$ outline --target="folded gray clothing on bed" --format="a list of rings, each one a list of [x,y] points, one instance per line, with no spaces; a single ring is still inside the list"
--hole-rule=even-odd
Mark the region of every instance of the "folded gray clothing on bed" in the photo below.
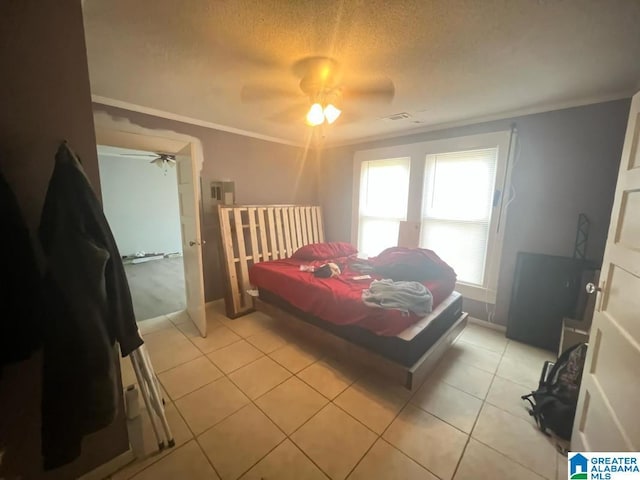
[[[372,307],[400,310],[407,313],[410,311],[420,316],[424,316],[432,311],[433,299],[431,292],[421,283],[413,281],[399,281],[395,282],[389,279],[373,280],[369,288],[362,291],[362,299],[365,304]]]

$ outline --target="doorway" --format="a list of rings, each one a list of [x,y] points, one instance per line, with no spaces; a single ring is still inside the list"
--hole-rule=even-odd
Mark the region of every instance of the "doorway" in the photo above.
[[[159,213],[154,209],[151,214],[157,223],[162,223],[164,229],[173,230],[173,233],[164,231],[166,244],[146,242],[151,248],[122,243],[121,248],[117,225],[133,221],[126,203],[120,199],[120,206],[116,210],[122,218],[111,221],[109,210],[114,196],[125,197],[130,200],[134,196],[131,190],[143,190],[138,182],[120,177],[120,183],[109,180],[109,169],[116,160],[110,159],[112,164],[107,164],[108,159],[100,160],[101,178],[105,167],[108,183],[115,183],[115,187],[101,183],[105,212],[110,223],[122,255],[128,257],[127,275],[130,280],[137,320],[143,321],[156,311],[182,307],[202,336],[206,336],[206,328],[200,212],[200,196],[199,179],[202,162],[202,150],[198,139],[170,132],[140,131],[145,129],[130,124],[122,125],[116,120],[99,119],[96,123],[96,139],[99,151],[112,153],[135,152],[140,155],[154,154],[158,152],[171,155],[172,165],[161,162],[159,166],[143,163],[152,161],[156,157],[146,158],[138,166],[148,175],[157,174],[155,186],[164,185],[165,189],[161,194],[153,193],[155,200],[167,208]],[[166,294],[151,293],[155,288],[167,288]],[[156,296],[164,297],[162,301],[150,306]],[[129,164],[120,169],[133,175]],[[135,162],[131,157],[121,156],[124,161]],[[140,225],[132,225],[128,230],[142,229]],[[149,232],[153,225],[144,227]],[[161,266],[166,266],[167,271],[163,272]],[[170,200],[163,195],[171,195]],[[180,265],[183,273],[179,275]]]
[[[122,257],[132,297],[136,321],[140,322],[186,309],[185,281],[178,196],[178,188],[175,157],[171,154],[97,145],[103,208]]]

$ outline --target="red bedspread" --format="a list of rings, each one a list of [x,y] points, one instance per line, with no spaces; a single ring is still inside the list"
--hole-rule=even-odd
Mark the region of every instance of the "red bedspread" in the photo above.
[[[372,279],[361,280],[354,280],[361,272],[353,270],[350,266],[354,259],[341,258],[331,260],[340,265],[342,273],[339,277],[329,278],[316,278],[311,272],[300,271],[300,265],[320,265],[330,260],[310,262],[290,259],[262,262],[254,265],[250,270],[250,281],[255,286],[275,294],[293,306],[318,318],[339,325],[357,325],[382,336],[395,336],[420,319],[413,312],[407,315],[397,310],[391,310],[369,307],[362,302],[361,297],[362,290],[368,288],[371,280],[384,278],[379,275],[372,274]],[[454,288],[456,276],[452,269],[438,258],[433,252],[418,249],[412,250],[395,247],[370,260],[371,264],[388,265],[390,258],[414,266],[422,262],[430,264],[429,279],[422,282],[432,293],[434,308],[451,294]]]

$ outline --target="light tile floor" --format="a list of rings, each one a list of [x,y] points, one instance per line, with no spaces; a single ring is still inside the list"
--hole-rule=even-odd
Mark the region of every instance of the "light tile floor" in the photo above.
[[[143,322],[143,333],[166,398],[166,411],[176,439],[176,447],[158,453],[145,411],[129,425],[132,446],[140,459],[113,475],[113,480],[172,479],[176,478],[237,480],[364,479],[426,479],[517,478],[554,480],[566,477],[566,460],[536,428],[519,397],[535,387],[543,361],[551,358],[551,354],[506,339],[503,333],[470,323],[423,385],[413,392],[378,378],[367,371],[333,357],[284,331],[271,319],[258,312],[232,321],[225,317],[220,303],[207,308],[209,335],[203,340],[184,315],[174,314]],[[122,361],[124,386],[136,382],[128,359]]]

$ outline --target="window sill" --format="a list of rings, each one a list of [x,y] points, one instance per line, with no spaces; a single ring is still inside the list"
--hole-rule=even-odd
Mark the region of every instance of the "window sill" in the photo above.
[[[466,298],[476,301],[494,305],[496,301],[496,291],[488,288],[477,286],[461,283],[456,283],[455,290],[462,294]]]

